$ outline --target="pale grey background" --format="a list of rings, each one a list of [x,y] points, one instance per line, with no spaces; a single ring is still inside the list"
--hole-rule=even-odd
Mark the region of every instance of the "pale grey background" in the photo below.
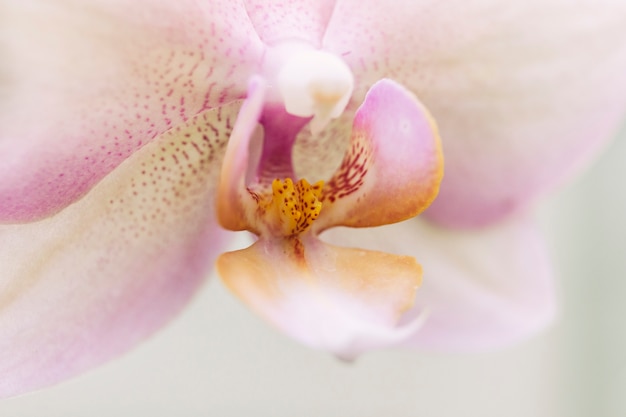
[[[88,374],[48,390],[0,402],[0,416],[152,416],[365,417],[528,416],[614,417],[626,415],[626,219],[626,190],[626,142],[623,135],[585,175],[544,204],[539,213],[561,274],[562,318],[547,332],[523,344],[498,352],[476,355],[451,355],[408,352],[385,352],[369,354],[350,366],[322,353],[308,350],[275,333],[230,296],[215,279],[206,285],[187,310],[164,330],[131,353]]]

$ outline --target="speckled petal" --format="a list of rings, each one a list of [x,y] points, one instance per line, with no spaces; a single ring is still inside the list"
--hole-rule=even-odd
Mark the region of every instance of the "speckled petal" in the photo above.
[[[332,15],[336,1],[332,0],[274,0],[270,1],[260,0],[244,0],[248,15],[259,36],[265,43],[272,45],[282,41],[303,41],[317,48],[321,47],[324,34],[329,21]]]
[[[239,106],[234,104],[203,113],[189,120],[187,124],[167,132],[135,153],[98,184],[81,200],[45,220],[23,225],[4,225],[0,227],[0,348],[0,396],[7,396],[46,386],[86,370],[125,351],[148,336],[178,312],[206,277],[217,254],[225,241],[225,234],[215,221],[214,196],[220,160]],[[220,134],[213,133],[216,126]]]
[[[504,2],[496,0],[383,2],[375,0],[347,0],[338,2],[324,40],[324,48],[344,58],[353,70],[358,86],[351,106],[357,106],[369,86],[382,77],[392,78],[414,92],[431,112],[439,125],[446,161],[446,174],[438,198],[426,213],[430,218],[448,226],[475,227],[493,222],[525,207],[582,167],[617,130],[626,112],[626,3],[619,0],[546,0]]]
[[[309,236],[301,241],[297,239],[261,239],[252,246],[246,249],[221,255],[217,263],[218,271],[226,285],[255,311],[279,329],[298,341],[311,347],[326,350],[346,359],[350,359],[364,351],[400,342],[413,333],[421,323],[419,319],[399,327],[398,322],[403,312],[410,308],[415,292],[421,281],[421,268],[412,258],[371,251],[334,247]]]
[[[369,227],[393,223],[415,216],[425,209],[436,197],[443,174],[443,159],[436,125],[428,112],[412,93],[393,81],[385,79],[376,83],[370,90],[354,118],[350,146],[338,170],[324,186],[321,200],[323,204],[321,214],[314,227],[319,230],[338,225],[357,227]]]
[[[339,244],[358,244],[365,248],[386,250],[394,253],[415,256],[421,263],[424,271],[423,284],[417,294],[413,310],[405,318],[426,315],[425,324],[401,345],[440,351],[477,351],[493,349],[514,343],[534,335],[552,323],[556,314],[556,301],[553,271],[543,239],[535,223],[527,217],[515,217],[502,223],[477,231],[457,231],[440,228],[420,219],[413,219],[406,222],[374,229],[332,229],[321,238]]]
[[[109,172],[134,152],[167,130],[187,121],[199,112],[243,96],[248,78],[260,59],[264,48],[247,17],[243,3],[229,0],[213,1],[205,8],[190,0],[168,2],[93,0],[81,2],[18,1],[3,1],[0,7],[0,158],[0,223],[33,221],[51,215],[83,195]]]

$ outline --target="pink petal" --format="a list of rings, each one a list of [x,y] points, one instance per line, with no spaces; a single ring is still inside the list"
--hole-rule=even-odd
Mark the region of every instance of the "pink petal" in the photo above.
[[[0,396],[7,396],[46,386],[86,370],[125,351],[148,336],[178,312],[206,277],[225,236],[214,220],[214,192],[222,154],[239,105],[231,105],[206,112],[190,120],[188,124],[166,133],[131,156],[79,201],[53,216],[41,221],[24,225],[5,225],[0,228],[0,264],[3,270],[0,281]],[[219,136],[212,134],[215,127],[221,128]]]
[[[495,0],[431,2],[421,1],[387,3],[370,0],[338,2],[323,43],[326,49],[343,56],[353,70],[361,89],[355,92],[356,103],[369,86],[382,77],[392,78],[413,91],[431,111],[439,126],[446,159],[446,174],[439,196],[427,214],[434,220],[449,226],[481,226],[523,208],[539,196],[551,190],[584,164],[614,134],[626,111],[626,3],[612,0],[596,1],[533,0],[512,4]]]
[[[272,45],[286,40],[291,41],[297,40],[306,42],[318,48],[321,46],[324,33],[332,14],[336,1],[332,0],[279,0],[270,2],[262,0],[245,0],[246,9],[249,17],[259,36],[266,43]]]
[[[0,31],[3,58],[0,64],[0,163],[0,222],[32,221],[53,214],[83,195],[109,172],[135,151],[167,130],[188,120],[201,111],[240,97],[244,91],[247,79],[259,61],[263,48],[241,4],[225,0],[213,2],[207,10],[201,10],[194,1],[160,2],[130,2],[95,0],[85,4],[54,3],[42,1],[10,2],[2,5],[3,22]]]
[[[443,161],[437,127],[428,112],[410,92],[391,80],[381,80],[372,87],[355,116],[352,131],[350,147],[339,168],[332,178],[324,184],[322,197],[323,207],[319,218],[315,224],[323,228],[339,225],[359,227],[376,226],[397,222],[415,216],[425,209],[436,197],[443,174]]]
[[[477,231],[454,231],[437,227],[418,219],[371,230],[332,230],[323,235],[324,240],[342,244],[358,244],[369,249],[382,249],[399,254],[415,256],[423,266],[424,275],[422,288],[418,291],[414,308],[407,318],[424,314],[426,318],[423,327],[403,344],[407,346],[438,350],[460,351],[492,349],[516,342],[535,334],[553,321],[556,308],[552,270],[546,248],[535,223],[527,218],[513,218],[505,222]]]
[[[363,351],[380,347],[405,339],[422,323],[418,320],[405,326],[396,326],[401,314],[410,307],[421,278],[421,267],[411,258],[392,255],[386,253],[336,247],[322,243],[316,238],[310,237],[301,239],[261,239],[248,249],[222,254],[217,262],[218,272],[227,286],[256,312],[279,329],[300,342],[312,347],[329,351],[345,359],[350,359]]]

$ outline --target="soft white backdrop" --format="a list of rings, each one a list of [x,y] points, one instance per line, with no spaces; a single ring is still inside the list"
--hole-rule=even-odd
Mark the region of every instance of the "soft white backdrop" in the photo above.
[[[269,328],[229,295],[216,279],[209,282],[180,317],[153,338],[125,356],[83,376],[50,389],[0,402],[0,417],[148,416],[358,417],[445,417],[449,416],[512,417],[614,417],[626,415],[626,185],[626,134],[622,136],[589,171],[557,196],[546,201],[539,214],[544,225],[560,275],[562,313],[559,322],[538,337],[508,349],[484,354],[458,355],[411,352],[381,352],[366,355],[353,364],[342,363],[325,354],[302,348]]]

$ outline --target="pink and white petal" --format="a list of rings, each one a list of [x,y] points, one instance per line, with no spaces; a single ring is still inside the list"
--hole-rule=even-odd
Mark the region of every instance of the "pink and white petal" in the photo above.
[[[338,2],[324,41],[324,47],[344,57],[354,72],[360,90],[355,91],[355,101],[364,96],[368,87],[382,77],[390,77],[413,91],[431,111],[439,126],[446,158],[446,175],[438,198],[426,214],[441,224],[459,227],[474,227],[491,223],[525,207],[533,200],[554,188],[586,163],[616,131],[626,111],[626,2],[611,0],[594,1],[538,0],[511,3],[494,0],[432,2],[424,1],[382,3],[374,0],[348,1]]]
[[[384,225],[408,219],[422,212],[436,197],[443,174],[443,159],[436,124],[427,111],[413,94],[400,85],[388,79],[384,79],[373,85],[355,116],[353,124],[350,147],[336,173],[324,186],[321,198],[324,206],[316,223],[319,231],[337,225],[364,227]]]
[[[218,272],[226,285],[255,311],[277,328],[298,341],[311,347],[329,351],[344,359],[351,359],[364,351],[398,343],[414,332],[421,323],[419,319],[402,326],[397,325],[399,318],[412,304],[415,293],[421,281],[421,268],[412,258],[371,251],[335,247],[310,237],[302,241],[295,239],[261,239],[249,248],[221,255],[217,263]]]
[[[417,294],[413,310],[407,314],[406,319],[422,314],[426,315],[425,324],[401,345],[431,350],[458,351],[477,351],[498,348],[532,336],[552,323],[556,314],[556,302],[553,271],[541,234],[533,221],[525,217],[514,217],[502,223],[477,231],[457,231],[441,228],[419,219],[375,229],[331,230],[321,238],[334,243],[360,245],[367,248],[414,256],[423,266],[424,273],[423,284]]]
[[[303,41],[317,48],[321,47],[322,41],[326,28],[334,10],[335,0],[279,0],[270,2],[261,0],[244,0],[249,17],[259,36],[266,44],[273,45],[278,44],[283,41]]]
[[[53,214],[82,196],[95,184],[131,154],[167,130],[187,121],[199,112],[243,96],[248,77],[260,61],[264,46],[255,34],[242,3],[224,0],[212,3],[211,11],[204,11],[194,1],[164,2],[133,2],[94,0],[86,2],[52,2],[28,0],[23,2],[5,1],[0,6],[0,36],[2,59],[0,63],[0,161],[0,222],[21,222],[37,220]]]
[[[21,225],[4,225],[0,227],[0,349],[0,398],[43,387],[80,373],[124,352],[159,328],[182,308],[206,277],[217,254],[227,238],[215,221],[214,196],[221,159],[229,133],[225,127],[219,136],[213,136],[213,126],[232,124],[238,108],[234,105],[205,112],[189,120],[188,124],[167,132],[132,155],[80,200],[57,214],[42,221]]]

